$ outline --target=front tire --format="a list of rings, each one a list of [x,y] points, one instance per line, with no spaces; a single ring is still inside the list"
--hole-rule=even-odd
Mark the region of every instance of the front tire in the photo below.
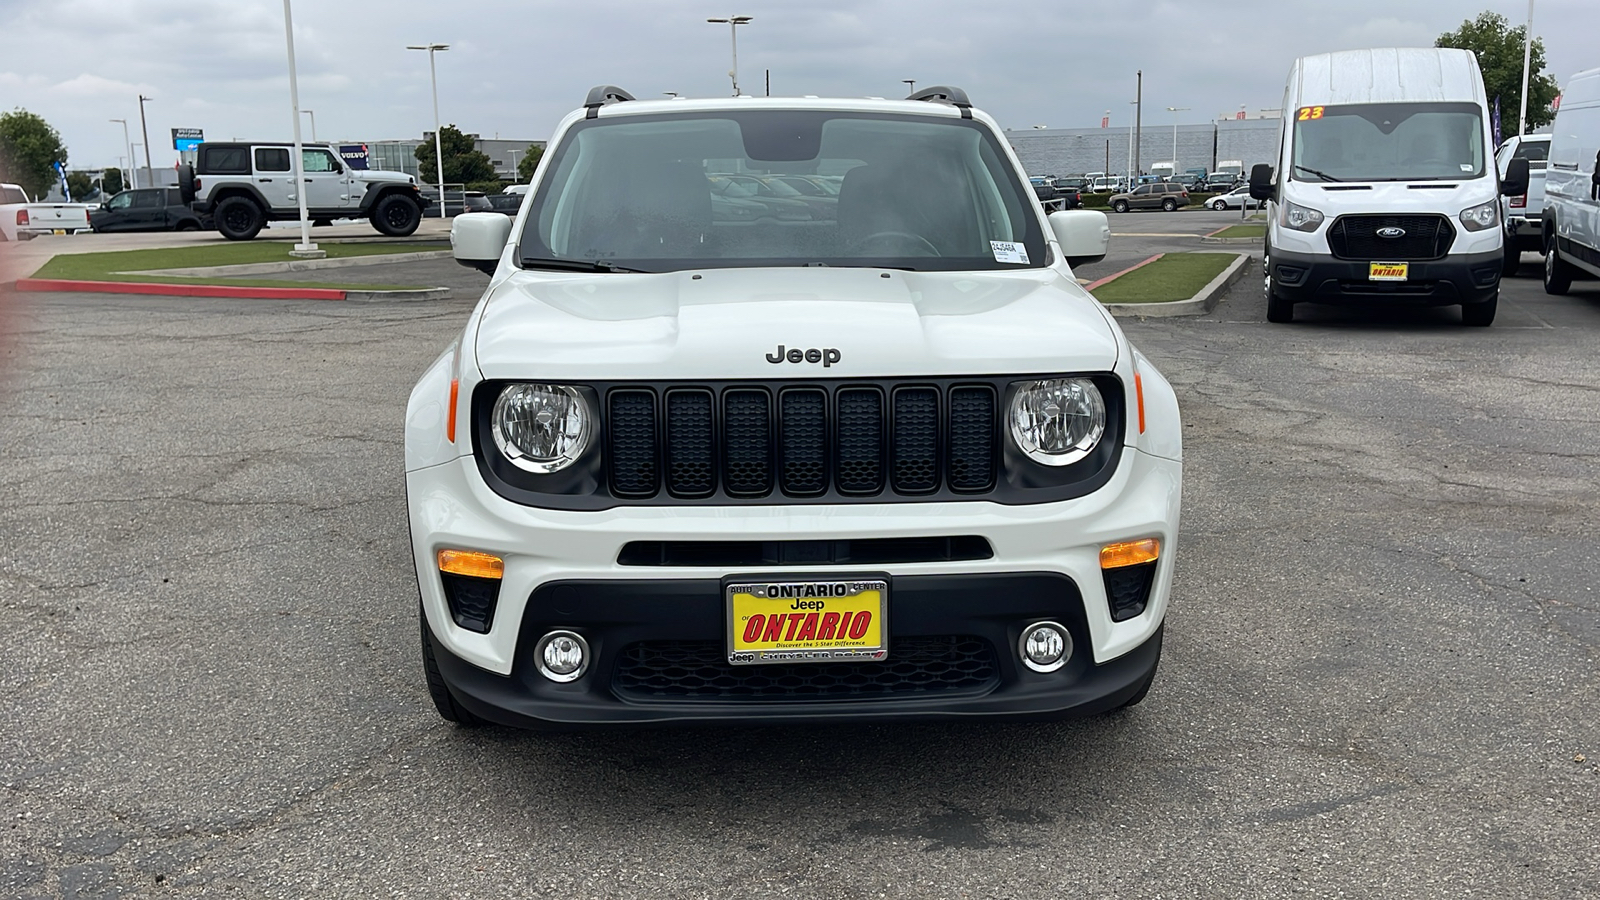
[[[1572,266],[1561,259],[1553,240],[1547,244],[1543,271],[1543,285],[1546,293],[1552,295],[1566,295],[1569,291],[1575,274]]]
[[[1502,278],[1514,277],[1519,271],[1521,264],[1521,250],[1508,239],[1505,245],[1501,272]]]
[[[457,703],[450,691],[438,667],[433,648],[433,638],[426,614],[419,602],[420,637],[424,671],[430,696],[441,717],[463,728],[478,727],[489,723]]]
[[[216,207],[215,218],[217,230],[227,239],[237,241],[252,240],[265,225],[265,217],[263,212],[253,200],[239,195],[223,199]]]
[[[1129,208],[1127,201],[1117,201],[1111,205],[1114,212],[1121,213],[1126,213]]]
[[[1225,201],[1219,199],[1211,202],[1211,209],[1218,211],[1226,211],[1227,205]]]
[[[1491,325],[1497,312],[1498,292],[1486,302],[1471,304],[1464,304],[1461,309],[1462,321],[1464,325],[1476,327],[1485,327]]]
[[[380,199],[372,210],[370,221],[375,229],[388,236],[407,236],[413,234],[420,226],[422,210],[417,201],[400,194],[391,194]]]

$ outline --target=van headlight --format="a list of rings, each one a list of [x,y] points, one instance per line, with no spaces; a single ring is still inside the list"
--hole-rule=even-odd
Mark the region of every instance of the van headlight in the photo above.
[[[1282,216],[1281,223],[1284,227],[1294,230],[1305,232],[1315,232],[1324,220],[1324,214],[1317,210],[1294,203],[1290,201],[1285,201],[1282,206]]]
[[[1464,210],[1459,215],[1459,219],[1468,232],[1476,232],[1495,227],[1499,222],[1499,200],[1495,199]]]
[[[1048,466],[1066,466],[1086,458],[1096,447],[1105,433],[1107,416],[1104,399],[1092,380],[1084,378],[1038,380],[1022,386],[1013,397],[1009,414],[1011,434],[1018,448],[1033,461]]]
[[[491,429],[495,443],[502,455],[516,467],[537,474],[550,474],[567,467],[581,457],[591,441],[593,417],[581,394],[572,386],[536,383],[512,383],[503,388],[493,407]]]

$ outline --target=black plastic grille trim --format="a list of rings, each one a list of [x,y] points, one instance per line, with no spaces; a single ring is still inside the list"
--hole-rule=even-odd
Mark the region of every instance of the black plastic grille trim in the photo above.
[[[675,497],[693,498],[709,496],[716,487],[716,459],[714,437],[714,399],[710,391],[700,389],[675,389],[666,393],[666,479],[668,491]]]
[[[1111,618],[1115,621],[1122,621],[1135,617],[1144,611],[1159,560],[1145,563],[1103,570],[1103,576]]]
[[[988,490],[994,482],[997,428],[995,392],[988,386],[956,387],[950,391],[948,472],[947,476],[951,489],[963,492]]]
[[[837,450],[836,477],[838,490],[843,494],[868,495],[881,491],[884,485],[883,472],[884,445],[883,440],[883,393],[877,389],[869,387],[851,387],[840,390],[837,397]]]
[[[1338,218],[1330,228],[1327,237],[1331,252],[1336,258],[1381,261],[1431,260],[1445,257],[1454,239],[1454,230],[1446,217],[1435,215],[1346,215]],[[1399,227],[1407,233],[1398,238],[1380,238],[1376,232],[1384,227]]]
[[[763,389],[739,388],[723,392],[724,440],[723,444],[725,483],[729,493],[738,496],[762,496],[770,492],[772,487],[772,459],[770,411],[770,395]]]
[[[612,676],[612,689],[619,697],[633,702],[678,703],[800,702],[870,700],[893,696],[983,695],[999,685],[999,669],[991,643],[977,636],[894,637],[889,644],[889,658],[882,662],[824,663],[732,666],[726,660],[726,649],[720,641],[653,641],[634,643],[622,649]]]
[[[902,387],[893,393],[892,440],[892,481],[895,491],[904,494],[925,494],[936,490],[939,483],[939,394],[933,387]]]
[[[893,564],[982,560],[993,558],[993,549],[988,540],[980,536],[951,536],[808,541],[636,541],[625,544],[617,557],[619,566],[716,567],[722,568],[821,565],[844,565],[877,566]]]
[[[780,393],[780,420],[781,486],[784,493],[791,496],[808,496],[822,494],[828,486],[828,458],[827,395],[823,390],[812,388],[791,388]]]
[[[657,464],[655,400],[653,393],[647,390],[630,389],[613,391],[609,398],[609,445],[613,488],[619,496],[644,497],[653,495],[657,489]]]

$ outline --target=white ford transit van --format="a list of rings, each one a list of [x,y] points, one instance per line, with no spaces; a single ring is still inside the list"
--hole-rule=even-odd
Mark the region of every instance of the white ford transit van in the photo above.
[[[1566,294],[1574,277],[1600,277],[1600,68],[1584,71],[1571,79],[1562,94],[1560,105],[1553,125],[1542,218],[1542,236],[1546,252],[1544,282],[1547,293]]]
[[[1269,201],[1265,267],[1269,321],[1291,322],[1296,303],[1461,306],[1465,325],[1490,325],[1495,315],[1505,250],[1498,195],[1525,191],[1527,160],[1513,162],[1503,186],[1493,160],[1483,80],[1475,56],[1461,49],[1422,48],[1346,51],[1300,58],[1292,65],[1287,82],[1276,179],[1271,166],[1259,165],[1251,173],[1252,196]]]

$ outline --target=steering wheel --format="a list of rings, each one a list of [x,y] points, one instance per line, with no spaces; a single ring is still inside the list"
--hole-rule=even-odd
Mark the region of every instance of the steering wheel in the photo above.
[[[911,243],[926,251],[923,255],[938,257],[943,255],[932,243],[922,236],[908,232],[894,231],[883,231],[866,236],[861,242],[863,247],[879,240],[896,240]]]

